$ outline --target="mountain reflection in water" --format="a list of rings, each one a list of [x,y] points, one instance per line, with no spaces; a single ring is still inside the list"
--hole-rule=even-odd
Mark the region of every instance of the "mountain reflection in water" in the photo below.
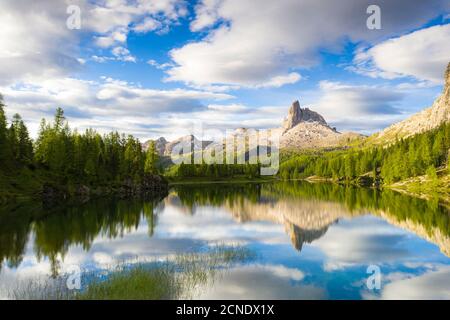
[[[282,285],[284,289],[262,298],[280,298],[289,293],[291,298],[306,298],[313,290],[319,297],[346,298],[342,290],[328,288],[328,293],[324,293],[325,272],[371,263],[388,263],[392,273],[405,272],[405,266],[419,264],[423,273],[425,264],[448,267],[450,252],[450,214],[448,209],[437,202],[410,197],[388,190],[383,191],[330,184],[312,184],[304,182],[276,182],[259,184],[220,184],[175,186],[165,199],[126,200],[106,199],[93,201],[79,206],[46,208],[34,203],[0,208],[0,284],[13,283],[17,278],[37,271],[57,276],[67,264],[75,263],[94,268],[123,259],[132,258],[142,259],[154,256],[164,257],[173,253],[199,249],[215,242],[239,242],[256,251],[260,257],[256,264],[236,267],[230,276],[241,284],[241,277],[256,280],[260,276],[269,280],[267,273],[284,274],[295,267],[292,278]],[[287,290],[286,285],[306,280],[302,290]],[[299,260],[305,268],[314,261],[308,276],[298,270]],[[205,297],[222,297],[225,293],[216,288]],[[353,241],[351,236],[365,235],[365,241]],[[256,290],[245,289],[256,298],[260,296]],[[291,252],[285,245],[286,239],[295,250]],[[435,250],[429,243],[435,244],[440,250]],[[357,275],[365,274],[362,268]],[[326,286],[341,278],[337,277]]]

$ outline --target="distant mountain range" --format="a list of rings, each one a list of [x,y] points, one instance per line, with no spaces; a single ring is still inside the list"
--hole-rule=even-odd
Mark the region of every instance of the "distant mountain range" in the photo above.
[[[295,100],[289,109],[287,117],[283,121],[281,127],[270,129],[272,133],[280,136],[280,147],[284,149],[306,149],[321,148],[342,147],[347,145],[354,140],[366,138],[365,136],[355,133],[350,132],[344,133],[339,132],[334,128],[330,127],[321,115],[307,108],[301,108],[299,102]],[[167,141],[163,136],[155,140],[155,146],[157,151],[160,155],[169,156],[174,146],[178,144],[191,144],[193,147],[205,149],[214,145],[213,141],[202,141],[191,135],[186,135],[172,141]],[[249,132],[247,128],[238,128],[231,136],[238,136],[245,135]],[[144,148],[147,149],[152,139],[144,143]]]
[[[371,144],[388,144],[400,138],[405,138],[437,127],[444,122],[450,121],[450,62],[445,73],[445,83],[442,95],[438,97],[431,107],[424,110],[369,137],[353,132],[340,132],[335,128],[330,127],[322,115],[307,108],[301,108],[298,101],[294,101],[288,111],[288,115],[283,121],[281,127],[271,129],[272,134],[278,134],[280,137],[280,148],[287,150],[321,149],[325,148],[327,149],[348,147],[358,141],[365,141]],[[155,141],[156,149],[160,155],[169,156],[174,146],[180,143],[187,144],[205,149],[214,145],[211,141],[201,141],[192,135],[188,135],[169,142],[163,136]],[[232,136],[244,135],[249,130],[245,128],[237,128]],[[144,148],[147,148],[151,140],[144,143]]]

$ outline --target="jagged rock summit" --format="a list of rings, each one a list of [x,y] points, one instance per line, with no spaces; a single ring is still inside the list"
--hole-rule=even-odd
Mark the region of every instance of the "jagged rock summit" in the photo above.
[[[328,125],[323,117],[319,114],[307,108],[301,109],[300,105],[298,100],[294,101],[289,109],[287,117],[283,120],[283,129],[286,131],[294,127],[301,122],[317,122],[324,125]]]
[[[391,143],[398,139],[407,137],[426,131],[433,129],[445,122],[450,121],[450,62],[446,69],[444,86],[442,94],[435,100],[432,106],[420,112],[413,115],[405,120],[392,125],[380,132],[373,135],[369,138],[369,141],[376,144]]]
[[[362,138],[361,135],[354,133],[340,133],[335,128],[331,128],[322,116],[318,113],[307,108],[301,108],[299,102],[295,100],[288,111],[288,116],[284,119],[280,133],[280,148],[302,149],[325,148],[344,146],[356,139]]]

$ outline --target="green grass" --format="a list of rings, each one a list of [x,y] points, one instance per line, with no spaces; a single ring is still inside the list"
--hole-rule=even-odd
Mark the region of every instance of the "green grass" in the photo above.
[[[385,187],[404,192],[413,196],[417,196],[425,198],[438,198],[448,205],[450,202],[450,174],[448,173],[448,169],[441,169],[438,173],[438,178],[433,179],[426,175],[409,178],[409,179],[400,181],[390,185]]]
[[[141,265],[128,270],[113,272],[106,281],[95,281],[89,285],[86,291],[75,296],[76,299],[87,300],[152,300],[169,299],[177,295],[177,287],[176,280],[172,272],[168,266],[151,269],[145,268],[145,266]]]
[[[220,273],[224,272],[233,264],[254,258],[254,254],[245,247],[237,246],[227,246],[219,245],[210,248],[204,252],[194,253],[178,254],[164,261],[151,261],[144,263],[127,264],[123,263],[114,267],[101,277],[96,274],[83,274],[83,279],[89,279],[80,291],[66,289],[65,277],[60,277],[56,279],[40,279],[28,281],[20,284],[12,290],[10,295],[13,299],[56,300],[148,300],[175,299],[188,299],[193,297],[196,293],[214,280]]]

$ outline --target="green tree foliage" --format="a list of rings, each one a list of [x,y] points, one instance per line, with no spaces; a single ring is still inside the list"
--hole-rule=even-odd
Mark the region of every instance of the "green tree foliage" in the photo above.
[[[97,184],[115,182],[121,182],[128,180],[139,182],[142,178],[144,171],[145,154],[139,141],[135,137],[121,135],[115,131],[103,136],[90,128],[81,134],[75,130],[71,130],[61,108],[57,109],[53,121],[48,123],[43,119],[40,126],[39,134],[34,146],[29,136],[28,131],[21,117],[17,113],[13,118],[9,129],[7,125],[3,102],[0,98],[0,154],[3,170],[8,166],[14,168],[32,164],[38,166],[41,170],[45,170],[55,183],[68,184]]]
[[[205,178],[230,178],[237,177],[256,178],[260,176],[260,164],[214,164],[187,164],[181,163],[178,167],[176,171],[176,176],[182,178],[204,177]]]
[[[366,175],[381,179],[388,184],[411,177],[425,174],[430,167],[436,168],[447,165],[450,146],[450,123],[444,123],[438,128],[404,139],[398,140],[393,144],[387,147],[372,147],[359,150],[345,150],[325,152],[320,154],[304,154],[292,157],[280,164],[280,176],[284,179],[302,178],[314,175],[341,180],[352,180],[359,176]]]
[[[3,101],[3,97],[0,93],[0,159],[1,163],[5,166],[7,165],[9,161],[11,156],[10,153],[10,146],[8,138],[7,122],[5,113],[4,108],[5,106]]]
[[[150,141],[146,154],[145,164],[144,171],[146,173],[152,174],[156,174],[158,170],[157,169],[158,155],[156,150],[155,143],[154,141]]]
[[[12,154],[17,164],[30,164],[33,159],[33,146],[27,129],[24,123],[19,114],[15,114],[11,125],[9,129],[9,136]]]

